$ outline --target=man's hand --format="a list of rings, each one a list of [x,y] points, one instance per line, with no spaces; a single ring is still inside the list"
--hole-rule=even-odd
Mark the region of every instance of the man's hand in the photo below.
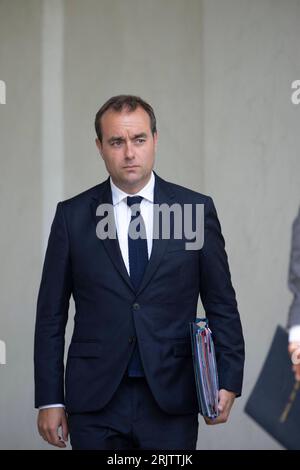
[[[52,445],[62,448],[66,447],[65,441],[69,440],[68,439],[68,427],[67,420],[64,408],[60,407],[53,408],[47,408],[39,410],[37,422],[39,433],[43,438],[47,442]],[[61,436],[58,431],[61,426]]]
[[[295,379],[296,381],[300,381],[300,343],[298,342],[290,342],[289,345],[288,350],[293,364],[292,369],[294,371]]]
[[[227,422],[230,412],[232,406],[234,402],[236,395],[234,392],[228,391],[224,389],[220,389],[219,392],[219,401],[218,408],[220,413],[218,417],[214,419],[211,419],[204,417],[206,424],[211,425],[219,424]]]

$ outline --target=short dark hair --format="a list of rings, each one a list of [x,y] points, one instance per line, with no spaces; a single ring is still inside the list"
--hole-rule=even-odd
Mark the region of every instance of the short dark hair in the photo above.
[[[118,95],[112,97],[104,103],[97,113],[95,117],[95,130],[98,138],[101,143],[102,141],[101,117],[107,110],[111,109],[117,112],[120,112],[124,109],[130,112],[135,111],[138,106],[142,108],[149,114],[151,131],[153,135],[157,132],[156,125],[156,118],[153,109],[150,104],[149,104],[141,98],[137,96],[131,95]]]

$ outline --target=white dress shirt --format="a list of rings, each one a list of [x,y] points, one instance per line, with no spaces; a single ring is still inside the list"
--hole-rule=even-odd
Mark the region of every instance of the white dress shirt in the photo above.
[[[147,238],[148,258],[149,260],[151,254],[153,241],[153,213],[154,193],[155,177],[152,171],[149,182],[138,192],[134,194],[127,194],[114,184],[110,177],[110,182],[116,227],[120,249],[128,274],[130,274],[129,266],[128,247],[128,230],[131,217],[131,210],[126,201],[128,196],[142,196],[143,198],[140,205],[141,212],[145,225]],[[53,404],[49,405],[40,406],[39,409],[59,407],[64,407],[64,404]]]
[[[123,259],[129,275],[130,274],[129,269],[128,246],[128,230],[131,217],[131,210],[126,201],[128,196],[133,196],[132,194],[128,194],[123,191],[114,184],[110,177],[110,182],[112,194],[112,198],[114,209],[114,213],[119,244]],[[143,198],[140,205],[141,214],[145,223],[146,234],[147,236],[148,260],[150,258],[153,240],[153,214],[154,192],[155,177],[152,171],[149,182],[138,192],[134,194],[134,196],[142,196]]]
[[[298,342],[300,345],[300,325],[295,325],[297,326],[292,326],[289,331],[289,342]]]

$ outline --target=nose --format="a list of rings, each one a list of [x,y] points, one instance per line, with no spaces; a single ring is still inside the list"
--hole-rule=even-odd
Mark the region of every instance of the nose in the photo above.
[[[133,144],[129,141],[127,141],[126,144],[125,150],[125,154],[126,158],[132,160],[130,159],[134,158],[134,153]]]

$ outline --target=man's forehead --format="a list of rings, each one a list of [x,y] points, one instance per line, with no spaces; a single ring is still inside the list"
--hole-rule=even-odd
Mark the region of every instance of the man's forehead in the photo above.
[[[125,108],[120,111],[116,111],[113,109],[109,109],[103,114],[102,118],[102,122],[117,123],[122,122],[132,124],[135,122],[139,122],[141,123],[146,122],[148,125],[150,122],[150,117],[146,111],[142,107],[138,106],[133,112]]]
[[[110,109],[103,114],[102,119],[102,128],[107,132],[115,131],[118,129],[125,131],[126,129],[129,131],[134,128],[134,132],[143,132],[147,131],[150,127],[150,118],[146,111],[143,108],[139,107],[133,111],[123,110],[119,112]]]

